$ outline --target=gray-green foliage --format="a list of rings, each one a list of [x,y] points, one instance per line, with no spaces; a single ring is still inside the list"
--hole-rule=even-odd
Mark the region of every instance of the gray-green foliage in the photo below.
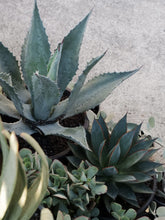
[[[135,219],[137,214],[135,210],[131,208],[127,210],[124,210],[121,205],[115,202],[112,202],[111,205],[111,213],[114,218],[118,220],[133,220]]]
[[[161,220],[165,219],[165,207],[163,206],[161,206],[157,207],[157,203],[154,201],[153,200],[149,207],[150,212],[155,218],[153,219],[157,220]]]
[[[58,210],[62,210],[61,211],[66,214],[70,214],[72,217],[76,217],[84,215],[87,217],[91,217],[96,220],[99,214],[99,210],[95,207],[99,199],[99,195],[106,193],[107,189],[103,182],[96,181],[96,174],[99,169],[93,166],[85,168],[83,161],[78,168],[70,171],[58,160],[54,160],[53,162],[48,158],[49,166],[49,181],[48,185],[47,192],[41,204],[42,206],[50,208],[56,217]],[[37,155],[29,151],[23,150],[22,149],[21,154],[26,169],[26,173],[28,177],[28,181],[31,186],[33,180],[38,174],[38,170],[40,170],[40,164],[39,166],[40,161]]]
[[[16,134],[20,134],[20,132],[24,131],[31,134],[39,130],[46,135],[53,134],[62,135],[73,140],[77,139],[81,145],[87,147],[84,137],[84,131],[82,127],[76,128],[65,128],[58,124],[59,117],[66,118],[85,111],[99,104],[111,93],[113,89],[123,81],[135,73],[138,70],[120,73],[105,73],[96,77],[84,84],[87,76],[90,71],[101,59],[105,53],[95,58],[88,62],[86,67],[78,79],[74,86],[70,96],[65,100],[61,101],[64,92],[78,69],[79,53],[83,38],[88,19],[91,13],[91,12],[74,28],[69,33],[58,46],[54,53],[51,55],[48,39],[40,17],[36,0],[30,29],[27,35],[22,48],[21,59],[21,69],[18,65],[18,62],[11,52],[0,42],[0,84],[7,97],[0,93],[0,113],[18,119],[18,122],[10,124],[6,123],[3,125],[9,130],[15,130]],[[21,77],[21,70],[23,74]]]
[[[111,133],[109,131],[105,122],[101,115],[98,119],[94,119],[91,130],[87,132],[87,138],[90,150],[85,150],[80,146],[73,144],[69,144],[75,156],[71,156],[67,158],[73,163],[76,167],[80,160],[80,159],[85,160],[89,167],[92,163],[92,165],[98,167],[99,171],[97,174],[97,178],[105,182],[108,187],[108,191],[104,197],[104,201],[107,208],[110,212],[110,202],[116,199],[118,195],[127,202],[134,206],[138,206],[138,201],[135,193],[152,193],[151,188],[145,184],[147,181],[152,180],[152,176],[155,175],[155,168],[160,166],[160,163],[153,162],[150,158],[157,150],[152,148],[155,139],[139,138],[139,134],[141,126],[141,124],[130,130],[127,129],[127,124],[126,115],[116,124]]]
[[[43,198],[47,188],[48,180],[48,164],[45,156],[42,150],[36,141],[26,133],[20,135],[39,153],[41,159],[40,163],[41,167],[40,166],[40,171],[29,188],[27,182],[27,177],[25,171],[21,158],[18,151],[18,142],[14,133],[9,134],[8,132],[3,130],[1,122],[0,123],[0,144],[2,152],[2,157],[0,162],[2,162],[2,167],[0,167],[0,220],[15,220],[30,219],[30,218],[36,210],[41,202]],[[7,142],[7,141],[9,141],[9,146]]]

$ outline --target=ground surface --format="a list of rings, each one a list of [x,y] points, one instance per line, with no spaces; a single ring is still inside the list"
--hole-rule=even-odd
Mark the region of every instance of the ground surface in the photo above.
[[[108,49],[106,56],[103,59],[94,69],[91,73],[90,77],[106,72],[123,71],[135,69],[143,65],[143,68],[135,75],[122,84],[102,103],[101,108],[103,110],[117,121],[128,111],[128,121],[139,123],[143,120],[143,126],[145,129],[147,121],[150,116],[154,117],[156,122],[155,127],[151,132],[153,135],[165,140],[165,45],[165,1],[161,0],[104,0],[38,0],[38,4],[43,21],[48,35],[52,50],[56,48],[57,44],[62,41],[63,37],[93,8],[93,11],[89,21],[80,55],[79,74],[88,61]],[[13,53],[19,59],[23,42],[30,24],[33,7],[33,0],[0,0],[0,39]],[[163,150],[159,152],[158,157],[162,159]]]

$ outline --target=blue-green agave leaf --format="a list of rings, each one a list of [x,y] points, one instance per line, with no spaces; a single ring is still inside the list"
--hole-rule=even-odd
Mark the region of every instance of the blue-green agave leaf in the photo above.
[[[23,108],[22,103],[16,92],[14,88],[10,83],[10,81],[11,77],[9,75],[9,80],[6,80],[6,75],[2,73],[0,73],[0,85],[2,86],[3,90],[7,96],[11,97],[10,98],[13,102],[16,108],[20,115],[23,115]]]
[[[85,149],[90,150],[88,144],[86,140],[86,136],[84,128],[82,126],[71,128],[61,126],[59,123],[51,123],[53,124],[43,125],[37,126],[39,130],[45,134],[46,135],[58,135],[68,139],[74,141],[78,144],[85,148]]]
[[[123,135],[127,132],[127,124],[126,119],[127,121],[127,115],[126,115],[117,123],[112,131],[110,139],[110,149],[112,149],[117,143],[122,136]]]
[[[108,150],[108,145],[105,139],[100,145],[98,154],[99,160],[101,166],[104,167],[107,165],[108,161],[108,155],[109,151]]]
[[[98,121],[100,124],[103,130],[104,136],[108,144],[110,136],[108,128],[102,116],[101,117],[101,113],[98,120]]]
[[[53,55],[50,59],[48,65],[48,72],[47,77],[56,82],[57,84],[57,79],[59,67],[60,59],[61,59],[61,55],[63,44],[59,44],[57,49],[55,51]]]
[[[109,166],[114,165],[116,165],[118,162],[120,157],[121,151],[119,142],[117,145],[116,143],[116,147],[115,145],[112,150],[110,152],[108,156],[109,156],[108,166],[109,164]]]
[[[29,134],[32,134],[38,132],[34,130],[36,129],[31,128],[22,121],[22,120],[21,118],[18,122],[10,123],[3,122],[3,125],[6,130],[10,131],[10,132],[14,130],[17,135],[20,135],[22,132],[23,131]]]
[[[116,183],[111,180],[109,183],[107,180],[106,184],[108,188],[107,193],[107,195],[111,198],[115,200],[118,194],[119,190],[116,184]]]
[[[99,156],[99,149],[101,144],[105,139],[104,134],[102,128],[99,123],[98,120],[95,119],[93,122],[92,128],[91,131],[91,137],[93,152],[94,150],[95,154]]]
[[[98,105],[103,101],[104,101],[107,96],[121,83],[126,79],[128,78],[137,72],[139,70],[132,70],[134,71],[119,73],[106,73],[93,78],[94,79],[89,80],[82,88],[79,94],[79,98],[75,101],[73,107],[72,105],[73,111],[70,113],[73,115],[80,113],[93,108]]]
[[[146,194],[150,193],[153,193],[153,190],[144,183],[140,183],[138,184],[131,184],[129,185],[134,192],[141,193],[148,193]]]
[[[103,172],[105,176],[112,176],[118,174],[118,171],[116,167],[114,166],[108,166],[110,167],[106,167],[102,169]]]
[[[136,195],[135,194],[132,190],[131,187],[128,186],[124,184],[118,184],[119,191],[118,194],[125,199],[131,200],[135,202],[137,201]]]
[[[137,183],[141,183],[146,182],[151,180],[153,178],[151,176],[141,172],[135,172],[131,174],[137,179],[133,182],[136,184]]]
[[[133,145],[128,154],[130,155],[131,154],[137,151],[142,150],[148,150],[152,145],[156,139],[148,140],[147,140],[143,139],[145,140],[140,140],[137,144]]]
[[[66,88],[68,84],[72,79],[74,75],[75,75],[78,68],[78,65],[79,53],[83,38],[86,26],[90,13],[75,27],[75,28],[71,30],[69,34],[65,37],[62,43],[63,44],[59,66],[58,75],[58,86],[60,89],[62,93],[63,93]]]
[[[105,54],[105,51],[102,55],[95,58],[90,61],[87,65],[85,69],[81,75],[79,77],[76,84],[75,84],[73,89],[69,98],[69,100],[66,112],[65,114],[67,118],[67,114],[70,115],[72,110],[72,106],[73,106],[75,101],[79,95],[79,93],[82,87],[83,86],[87,76],[90,71],[102,58]]]
[[[137,171],[137,172],[139,171],[148,172],[152,170],[161,166],[163,164],[151,161],[140,161],[140,162],[136,164],[132,167],[131,168],[132,171]]]
[[[60,100],[59,91],[57,85],[55,82],[48,78],[44,76],[36,74],[35,73],[32,77],[33,94],[32,98],[33,104],[33,111],[35,119],[40,120],[46,120],[51,115],[51,111],[54,104],[55,106]]]
[[[127,157],[119,166],[121,170],[130,168],[132,166],[140,161],[143,157],[147,151],[145,150],[140,150],[138,151],[133,153],[128,156]]]
[[[135,175],[123,174],[118,174],[116,175],[115,175],[112,177],[113,181],[122,183],[134,181],[137,179],[133,176]]]
[[[0,42],[0,73],[2,72],[10,75],[11,77],[12,84],[15,90],[18,94],[21,99],[21,100],[26,102],[29,97],[27,90],[25,88],[23,81],[21,77],[21,74],[19,70],[18,63],[16,59],[10,51]]]
[[[156,153],[159,149],[149,149],[145,154],[141,160],[142,161],[146,161],[147,160]]]
[[[12,117],[16,119],[20,119],[20,116],[14,105],[12,101],[7,98],[4,95],[0,94],[0,114],[5,115]]]
[[[134,134],[132,145],[134,145],[138,140],[139,134],[142,124],[141,124],[137,126],[136,127],[134,130],[135,131]]]
[[[31,93],[32,91],[32,78],[31,80],[32,74],[39,70],[39,74],[43,75],[47,75],[47,66],[50,56],[50,46],[48,42],[48,38],[45,32],[39,13],[36,1],[35,0],[35,5],[34,9],[33,14],[30,31],[28,33],[23,46],[22,51],[21,57],[22,59],[21,65],[25,82]]]
[[[128,153],[131,147],[133,140],[134,135],[134,131],[134,130],[127,133],[122,136],[119,143],[120,145],[121,152],[120,156],[120,160],[122,160]]]
[[[68,142],[68,144],[74,155],[79,158],[83,160],[86,160],[87,158],[85,149],[78,145],[71,143]]]

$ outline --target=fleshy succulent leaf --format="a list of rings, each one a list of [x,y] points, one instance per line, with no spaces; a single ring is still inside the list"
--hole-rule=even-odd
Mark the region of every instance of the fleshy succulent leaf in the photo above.
[[[129,155],[124,161],[125,162],[122,162],[119,166],[122,171],[123,168],[126,169],[132,166],[142,159],[143,157],[147,151],[145,150],[140,150],[136,152]]]
[[[134,74],[138,71],[138,69],[136,70],[127,72],[119,73],[106,73],[98,76],[87,82],[82,88],[79,94],[79,98],[75,101],[73,107],[72,105],[73,110],[71,113],[71,115],[68,114],[67,116],[71,116],[90,109],[93,108],[101,103],[116,87],[126,79],[133,75]]]
[[[118,141],[121,137],[123,135],[127,132],[127,124],[126,120],[127,116],[126,114],[116,125],[112,131],[110,140],[110,144],[108,145],[110,145],[110,149],[111,149],[116,145]]]
[[[111,198],[115,200],[118,194],[119,190],[115,182],[111,181],[110,184],[108,181],[107,184],[108,190],[107,191],[107,195]]]
[[[132,189],[134,192],[141,193],[153,193],[152,189],[149,187],[144,183],[141,183],[137,184],[131,184],[129,185]]]
[[[99,148],[101,144],[105,139],[103,131],[98,121],[98,120],[95,119],[92,126],[91,133],[92,148],[97,155],[99,154]]]
[[[87,76],[90,71],[102,58],[105,54],[105,51],[102,55],[95,58],[90,61],[87,65],[85,69],[81,75],[79,77],[76,84],[75,84],[73,89],[69,98],[69,100],[66,112],[65,114],[67,118],[67,114],[70,115],[72,110],[72,106],[73,106],[76,99],[79,95],[79,93],[82,87],[83,86]]]
[[[120,157],[121,151],[119,142],[117,145],[116,143],[116,147],[115,145],[112,150],[110,152],[108,156],[109,156],[108,166],[109,164],[109,166],[114,165],[116,165],[118,162]]]
[[[141,162],[136,164],[132,167],[131,168],[132,171],[137,171],[137,172],[142,170],[144,172],[148,172],[162,165],[163,164],[151,161],[141,161]]]
[[[48,65],[48,72],[47,77],[56,82],[57,84],[57,79],[59,67],[60,59],[61,59],[61,55],[63,44],[59,44],[57,49],[55,51],[53,55],[50,59]]]
[[[70,128],[61,126],[59,123],[53,123],[45,126],[43,125],[37,126],[39,130],[40,130],[46,135],[58,135],[68,139],[74,141],[86,149],[89,150],[89,147],[86,140],[85,135],[85,131],[83,127],[79,126],[80,127],[76,127]]]
[[[79,155],[81,155],[81,158],[79,159],[86,160],[87,158],[87,157],[84,149],[79,147],[79,146],[72,143],[68,143],[69,146],[75,156],[79,158]]]
[[[19,97],[18,98],[18,94],[15,91],[13,86],[9,84],[11,83],[10,82],[6,80],[6,76],[4,74],[0,73],[0,84],[2,87],[5,93],[10,97],[14,104],[16,108],[20,115],[23,115],[23,108],[22,103]]]
[[[121,137],[120,142],[119,141],[121,151],[120,160],[122,160],[128,153],[132,145],[132,143],[134,135],[134,130],[131,131],[125,134]]]
[[[137,179],[133,176],[135,175],[123,174],[119,174],[115,175],[112,177],[113,181],[117,182],[121,182],[119,183],[124,182],[122,183],[126,182],[129,182],[134,181]]]
[[[109,133],[108,128],[101,114],[100,115],[98,121],[101,126],[102,127],[106,142],[109,143],[110,134]]]
[[[74,75],[75,75],[78,68],[78,65],[79,53],[83,38],[86,26],[90,13],[75,27],[75,28],[71,30],[69,34],[65,37],[62,43],[63,45],[61,55],[58,72],[58,81],[57,79],[58,86],[60,89],[62,93],[63,93],[66,88],[68,84],[72,79]]]
[[[40,17],[37,5],[37,3],[35,0],[35,5],[34,9],[33,14],[30,31],[28,33],[23,46],[22,50],[21,59],[22,57],[21,65],[25,82],[29,89],[32,94],[32,78],[31,80],[32,74],[39,70],[39,74],[43,75],[47,75],[47,65],[49,60],[50,54],[50,47],[48,42],[48,38],[46,34],[41,20]]]
[[[0,42],[0,73],[2,73],[2,72],[10,75],[11,77],[12,84],[15,90],[18,94],[20,97],[22,101],[27,101],[28,97],[29,98],[27,90],[25,90],[25,87],[23,81],[21,77],[21,73],[20,73],[18,65],[18,61],[16,59],[13,55],[14,54],[10,53],[8,49]]]
[[[59,91],[57,87],[57,83],[56,85],[55,82],[44,76],[36,74],[35,73],[32,77],[33,94],[32,98],[33,104],[33,109],[34,115],[37,120],[44,120],[48,119],[49,115],[51,114],[52,106],[57,104],[59,101],[60,100]]]
[[[118,174],[118,171],[116,167],[114,166],[111,166],[103,168],[103,170],[102,170],[105,175],[108,176],[112,176]]]
[[[138,151],[139,150],[144,150],[142,149],[148,150],[152,145],[156,139],[148,140],[144,140],[146,139],[142,140],[140,140],[140,141],[136,143],[138,144],[133,145],[129,152],[129,155],[133,153]]]
[[[12,101],[7,98],[4,95],[0,94],[0,114],[9,116],[16,119],[20,119],[20,116],[14,105]]]

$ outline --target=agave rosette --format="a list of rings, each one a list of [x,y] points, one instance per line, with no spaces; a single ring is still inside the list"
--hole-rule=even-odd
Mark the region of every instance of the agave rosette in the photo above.
[[[104,197],[106,203],[112,199],[115,200],[119,196],[129,203],[135,206],[138,206],[138,202],[137,200],[136,193],[153,193],[152,189],[148,186],[147,186],[146,182],[150,181],[155,173],[155,168],[161,165],[160,163],[154,162],[149,159],[157,150],[152,147],[155,139],[150,140],[146,138],[143,139],[139,138],[139,134],[141,126],[141,124],[130,130],[128,128],[127,119],[126,115],[116,124],[111,133],[110,133],[104,120],[101,115],[98,119],[94,119],[92,126],[91,131],[87,131],[87,137],[88,143],[90,150],[86,150],[75,144],[69,144],[75,156],[68,157],[69,161],[76,166],[79,162],[79,158],[85,160],[89,167],[92,163],[92,165],[98,167],[99,171],[97,174],[98,179],[103,181],[108,185],[108,189],[105,199]]]

